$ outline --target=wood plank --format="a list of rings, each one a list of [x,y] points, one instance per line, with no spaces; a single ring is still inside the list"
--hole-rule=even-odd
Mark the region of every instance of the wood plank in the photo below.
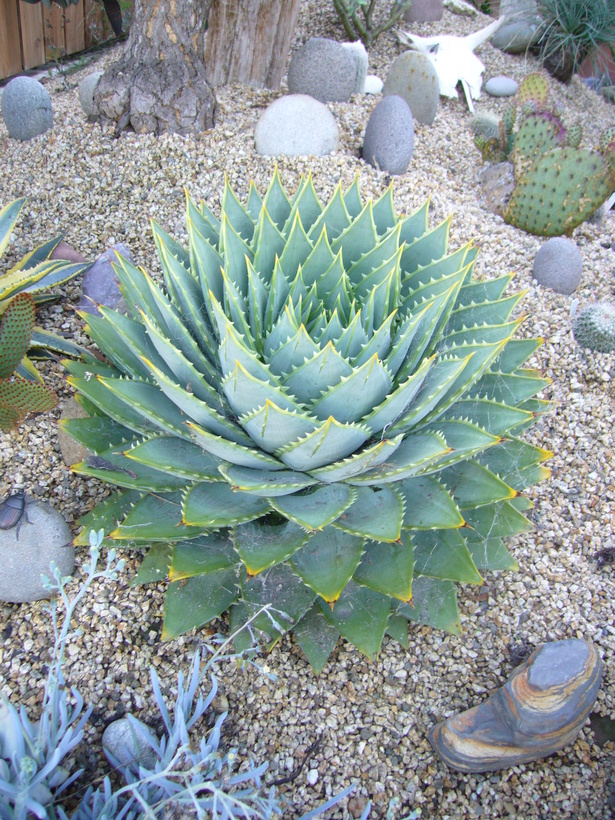
[[[0,0],[0,79],[19,73],[22,69],[21,52],[19,45],[20,41],[18,8],[16,0]]]
[[[24,70],[42,65],[45,61],[45,53],[43,29],[43,23],[42,4],[33,5],[25,2],[19,2],[19,12],[21,31],[22,59]]]
[[[109,38],[113,33],[106,14],[100,4],[94,0],[84,0],[85,22],[85,47],[88,48],[101,42]]]
[[[44,30],[45,56],[47,61],[54,61],[66,55],[63,22],[63,9],[54,3],[49,10],[46,6],[43,10]]]
[[[84,19],[84,9],[83,0],[76,5],[71,4],[64,10],[64,23],[65,43],[66,53],[70,55],[83,50],[85,46]]]

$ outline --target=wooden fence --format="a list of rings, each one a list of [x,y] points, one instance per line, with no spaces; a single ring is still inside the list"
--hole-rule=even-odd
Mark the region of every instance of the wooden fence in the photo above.
[[[110,37],[113,33],[103,9],[95,0],[79,0],[78,5],[70,5],[64,10],[55,4],[49,9],[42,3],[32,4],[17,0],[0,0],[0,80],[57,59],[80,51]]]

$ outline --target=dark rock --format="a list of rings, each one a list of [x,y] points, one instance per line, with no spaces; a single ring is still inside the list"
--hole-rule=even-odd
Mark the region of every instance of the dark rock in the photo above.
[[[411,7],[405,13],[403,18],[405,22],[431,22],[441,20],[443,13],[443,0],[413,0]]]
[[[480,705],[440,723],[430,731],[429,738],[438,756],[452,769],[474,773],[496,771],[543,758],[573,742],[590,713],[599,691],[602,678],[603,664],[596,649],[591,643],[577,638],[548,643],[534,652],[526,662],[515,670],[504,685]]]
[[[53,126],[53,118],[51,100],[47,91],[37,80],[29,77],[16,77],[8,83],[3,92],[1,100],[1,111],[10,137],[24,141],[29,140],[45,132]]]
[[[333,116],[326,106],[309,95],[301,94],[291,94],[279,98],[269,105],[257,123],[255,131],[255,147],[258,154],[276,156],[285,155],[289,156],[304,155],[322,156],[337,150],[339,142],[339,131]]]
[[[73,573],[75,552],[72,546],[72,535],[62,515],[48,504],[41,501],[26,501],[24,514],[16,526],[6,530],[0,530],[0,600],[17,603],[28,602],[47,598],[51,595],[44,587],[41,580],[41,573],[51,578],[50,562],[54,561],[63,576],[69,576]]]
[[[414,129],[412,113],[406,101],[400,95],[385,96],[375,107],[366,126],[362,155],[364,160],[378,169],[394,175],[403,174],[408,169],[414,146]]]
[[[557,292],[566,295],[573,293],[581,281],[583,266],[581,255],[576,244],[573,240],[563,237],[554,237],[546,241],[541,247],[536,255],[533,265],[533,278],[542,286],[551,288]]]
[[[290,94],[301,94],[310,95],[321,102],[334,101],[346,102],[354,92],[357,75],[357,69],[355,59],[350,51],[334,40],[316,37],[309,40],[292,55],[288,72],[288,87]]]
[[[383,91],[383,95],[396,95],[402,97],[407,103],[411,110],[413,118],[417,121],[424,124],[431,125],[436,115],[439,99],[439,81],[434,67],[430,60],[423,54],[412,51],[406,51],[395,59],[390,68],[385,81]]]
[[[99,316],[98,305],[105,306],[122,313],[126,312],[126,305],[119,288],[119,281],[111,265],[118,262],[118,254],[132,263],[133,259],[131,252],[126,246],[120,243],[116,243],[101,255],[83,277],[82,296],[78,304],[78,310]]]

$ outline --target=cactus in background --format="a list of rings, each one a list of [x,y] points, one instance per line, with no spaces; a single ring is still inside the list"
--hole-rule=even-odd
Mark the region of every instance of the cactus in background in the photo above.
[[[613,173],[607,160],[599,154],[586,149],[565,146],[552,149],[537,159],[518,181],[504,212],[505,221],[530,233],[543,236],[571,235],[574,229],[594,213],[612,192],[615,181]]]
[[[601,301],[588,306],[578,313],[573,324],[573,334],[575,339],[581,346],[597,352],[611,352],[615,350],[615,303],[607,301]]]
[[[514,150],[512,156],[516,179],[521,179],[523,175],[534,162],[552,148],[564,145],[566,140],[566,130],[558,117],[546,111],[542,111],[529,114],[523,118],[515,137]]]
[[[20,293],[9,302],[0,321],[0,429],[6,431],[18,425],[29,412],[42,412],[53,408],[57,403],[57,397],[51,389],[43,385],[41,377],[25,355],[30,345],[31,334],[35,318],[35,305],[32,296],[26,293]],[[20,367],[20,373],[16,372]]]

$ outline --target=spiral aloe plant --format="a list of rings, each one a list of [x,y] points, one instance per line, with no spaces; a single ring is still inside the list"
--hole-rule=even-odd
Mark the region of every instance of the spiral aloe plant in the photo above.
[[[116,269],[131,315],[101,309],[101,317],[85,316],[88,332],[108,361],[65,362],[88,417],[64,422],[65,429],[95,453],[73,469],[121,487],[81,521],[85,530],[104,528],[117,543],[150,548],[135,582],[169,579],[162,632],[168,638],[202,625],[229,609],[233,628],[243,623],[266,602],[286,617],[257,623],[271,646],[289,627],[314,668],[321,669],[341,634],[371,658],[377,653],[385,633],[406,644],[409,620],[458,631],[455,583],[481,584],[481,571],[516,567],[501,539],[526,529],[524,489],[549,473],[541,464],[550,454],[518,438],[544,406],[534,395],[548,383],[535,371],[520,367],[540,341],[512,338],[522,319],[510,317],[521,295],[503,296],[512,275],[477,282],[472,276],[477,249],[471,243],[449,254],[447,247],[450,219],[428,230],[428,203],[406,218],[395,215],[391,188],[380,199],[362,204],[357,180],[344,194],[339,186],[326,206],[319,203],[311,178],[303,179],[294,197],[288,197],[276,172],[263,199],[252,184],[244,207],[226,183],[220,220],[203,203],[187,202],[188,251],[154,224],[154,235],[164,275],[164,287],[124,259]]]

